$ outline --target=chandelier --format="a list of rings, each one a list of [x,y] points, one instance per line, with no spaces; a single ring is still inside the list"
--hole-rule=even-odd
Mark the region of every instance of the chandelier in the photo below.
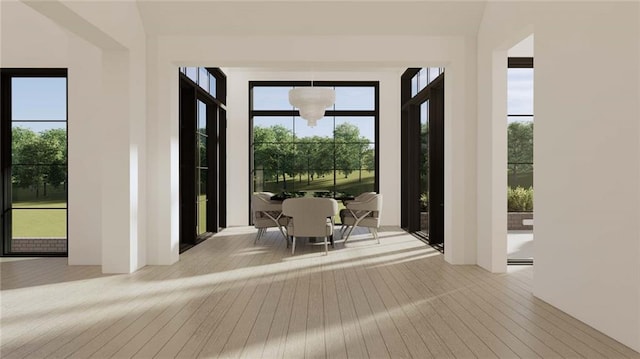
[[[301,118],[307,120],[308,127],[315,127],[318,120],[324,117],[325,111],[326,108],[332,106],[335,102],[335,90],[327,87],[312,87],[296,87],[289,91],[289,100],[290,104],[299,110]]]

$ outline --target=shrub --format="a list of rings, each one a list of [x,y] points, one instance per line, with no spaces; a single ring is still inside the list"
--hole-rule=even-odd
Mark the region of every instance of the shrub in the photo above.
[[[428,210],[428,193],[422,193],[420,197],[420,208],[422,212],[427,212]]]
[[[533,188],[531,187],[525,189],[519,186],[515,188],[508,187],[507,199],[508,203],[508,212],[529,212],[533,211]]]

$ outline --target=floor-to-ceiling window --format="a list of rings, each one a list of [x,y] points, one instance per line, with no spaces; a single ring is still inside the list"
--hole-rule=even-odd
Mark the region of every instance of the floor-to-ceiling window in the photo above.
[[[2,69],[0,73],[0,135],[1,139],[0,152],[2,191],[2,255],[67,255],[67,69]]]
[[[325,192],[328,196],[355,195],[363,192],[378,191],[378,126],[379,108],[378,82],[337,82],[315,81],[312,86],[335,88],[336,94],[335,104],[326,110],[324,118],[318,120],[316,126],[310,127],[288,101],[288,91],[297,86],[311,86],[309,81],[251,81],[250,86],[250,155],[251,180],[250,191],[288,192],[303,191]]]
[[[507,165],[508,181],[507,193],[508,197],[508,245],[508,264],[533,264],[533,128],[534,124],[533,101],[533,57],[510,57],[508,61],[507,84],[507,111],[508,115],[507,136],[507,149],[508,161]]]
[[[180,227],[180,252],[186,250],[226,226],[226,158],[225,154],[226,142],[226,77],[218,68],[182,67],[180,71]]]
[[[444,69],[435,67],[433,68],[410,68],[402,75],[401,84],[402,116],[401,131],[402,140],[401,189],[401,223],[402,227],[424,239],[441,250],[444,239]]]

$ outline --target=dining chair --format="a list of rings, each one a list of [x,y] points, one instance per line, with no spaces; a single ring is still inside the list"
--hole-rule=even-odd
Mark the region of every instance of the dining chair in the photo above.
[[[382,208],[382,194],[376,194],[359,201],[354,201],[347,203],[346,208],[345,216],[343,220],[343,224],[349,227],[348,231],[345,238],[345,242],[347,241],[353,230],[356,226],[368,228],[379,244],[380,242],[377,231],[380,225],[380,215]]]
[[[336,200],[331,198],[312,198],[295,198],[287,199],[282,203],[283,214],[290,218],[287,227],[287,232],[291,240],[292,246],[292,254],[294,254],[296,241],[296,237],[324,237],[325,255],[328,254],[328,239],[333,243],[334,217],[338,210],[338,205]]]
[[[341,233],[344,233],[344,230],[348,227],[345,223],[344,218],[349,214],[349,210],[346,207],[349,203],[354,202],[360,202],[365,201],[369,198],[377,194],[376,192],[364,192],[354,197],[354,199],[353,200],[349,200],[343,201],[345,208],[340,210],[339,214],[340,220],[340,222],[342,225],[340,229]]]
[[[289,240],[283,229],[287,224],[287,218],[283,216],[282,209],[282,202],[270,200],[274,194],[269,192],[257,192],[252,195],[252,200],[251,202],[254,227],[258,229],[258,232],[254,241],[254,245],[269,228],[278,228],[285,240]]]

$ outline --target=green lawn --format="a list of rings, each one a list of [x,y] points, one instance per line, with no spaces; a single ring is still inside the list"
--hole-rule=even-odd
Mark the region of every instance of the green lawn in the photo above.
[[[12,237],[40,238],[63,237],[67,236],[66,226],[67,228],[66,210],[62,209],[59,210],[15,209],[12,212]],[[26,208],[24,205],[20,207]]]
[[[374,190],[374,178],[375,173],[372,171],[364,171],[363,169],[361,179],[359,171],[353,171],[346,179],[342,172],[337,172],[335,190],[353,195],[357,195],[363,192],[369,192]],[[333,175],[327,175],[324,177],[309,180],[305,174],[304,176],[288,177],[286,183],[286,191],[326,190],[331,191],[334,189],[334,182]],[[284,184],[281,179],[278,183],[275,180],[271,181],[265,181],[263,187],[258,183],[255,184],[255,191],[265,191],[277,193],[285,190]]]

